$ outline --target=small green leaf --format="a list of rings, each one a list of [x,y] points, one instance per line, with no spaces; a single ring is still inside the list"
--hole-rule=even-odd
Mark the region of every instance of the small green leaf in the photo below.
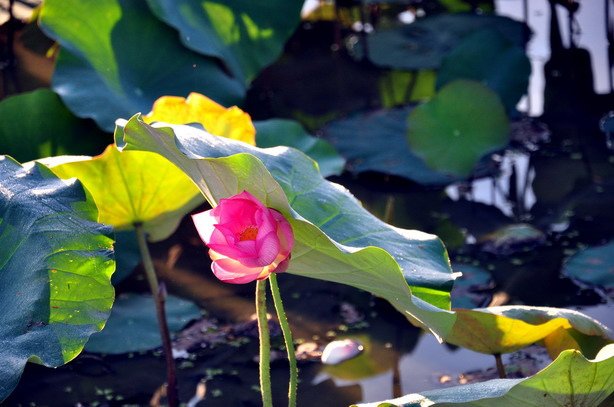
[[[166,238],[175,230],[183,216],[202,202],[202,198],[192,181],[179,169],[159,155],[142,151],[126,152],[119,152],[114,145],[109,145],[103,154],[95,157],[80,157],[62,156],[43,161],[55,174],[64,179],[77,177],[92,195],[99,209],[99,222],[112,225],[116,230],[131,230],[135,223],[143,223],[151,241],[158,241]]]
[[[419,156],[433,169],[463,177],[471,173],[482,156],[506,145],[508,141],[509,125],[505,110],[498,96],[484,85],[474,81],[458,80],[444,86],[432,100],[415,108],[409,116],[409,129],[407,137],[411,148]]]
[[[256,140],[258,147],[265,148],[278,146],[282,145],[292,147],[302,151],[317,162],[321,173],[325,177],[332,175],[339,175],[343,170],[345,161],[327,141],[314,137],[307,133],[299,123],[291,120],[277,119],[270,119],[270,120],[254,122],[257,131]]]
[[[273,62],[279,57],[286,41],[300,23],[300,13],[304,2],[300,0],[268,0],[264,2],[257,2],[246,0],[226,0],[222,2],[207,0],[146,0],[156,16],[179,31],[183,45],[202,54],[219,58],[227,64],[234,76],[247,85],[262,69]]]
[[[565,350],[547,367],[533,376],[525,379],[501,379],[437,390],[431,390],[404,396],[397,399],[380,402],[361,404],[353,407],[431,407],[441,406],[452,407],[488,407],[492,406],[509,407],[525,407],[598,406],[610,395],[614,392],[614,344],[603,348],[593,360],[586,359],[580,352],[573,350]]]
[[[95,222],[97,214],[96,207],[77,181],[64,182],[39,163],[24,167],[7,156],[0,159],[0,282],[0,395],[0,401],[6,398],[16,385],[27,361],[34,361],[49,366],[59,366],[71,360],[80,353],[88,337],[102,328],[109,314],[114,298],[114,291],[110,281],[115,265],[113,258],[113,240],[109,237],[111,230]]]
[[[137,112],[147,112],[158,97],[165,95],[186,95],[193,91],[205,94],[223,105],[234,105],[241,101],[245,92],[244,85],[223,72],[215,58],[206,57],[185,49],[177,37],[177,33],[154,17],[149,11],[145,0],[98,0],[94,7],[90,3],[77,0],[48,0],[43,3],[40,13],[40,26],[47,35],[59,42],[62,48],[57,58],[52,85],[71,111],[79,117],[93,118],[101,128],[112,132],[116,118],[128,117]]]
[[[161,346],[161,338],[157,321],[154,302],[151,295],[123,294],[117,297],[110,316],[105,327],[102,331],[91,336],[85,348],[89,352],[116,354],[150,350]],[[199,318],[201,314],[199,308],[192,302],[172,296],[167,296],[165,302],[166,317],[169,330],[173,333],[178,331],[186,325],[190,320]]]
[[[95,154],[101,151],[110,141],[110,136],[99,130],[94,123],[85,121],[77,118],[66,108],[58,96],[49,89],[41,89],[12,96],[0,101],[0,149],[3,154],[9,155],[22,162],[55,155],[66,154]],[[23,116],[27,111],[27,117]]]
[[[130,120],[123,129],[116,129],[116,141],[122,148],[147,150],[161,154],[186,172],[196,183],[210,203],[214,205],[221,199],[246,190],[287,217],[293,228],[296,241],[288,272],[308,277],[346,284],[368,291],[387,300],[413,322],[426,328],[441,336],[446,335],[454,321],[454,315],[448,311],[450,302],[449,292],[454,277],[450,269],[447,254],[440,240],[434,236],[418,231],[395,228],[382,222],[362,208],[356,199],[340,186],[324,180],[317,170],[315,163],[299,151],[284,147],[260,149],[231,140],[212,136],[198,129],[189,126],[153,127],[142,122],[137,115]]]

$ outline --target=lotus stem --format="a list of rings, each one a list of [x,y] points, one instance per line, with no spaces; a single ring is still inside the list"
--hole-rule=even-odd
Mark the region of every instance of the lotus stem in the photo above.
[[[166,291],[165,286],[158,283],[157,277],[146,239],[142,223],[134,223],[138,244],[145,272],[154,301],[156,310],[156,314],[166,362],[167,388],[167,401],[169,407],[178,407],[178,397],[175,364],[172,353],[172,349],[171,340],[165,313],[165,305]]]
[[[259,364],[260,386],[263,404],[263,407],[272,407],[272,396],[270,370],[270,342],[266,303],[266,280],[258,280],[256,284],[256,308],[258,324],[259,340],[260,345],[259,352]]]
[[[494,354],[497,369],[499,377],[503,379],[507,378],[505,367],[502,361],[501,354],[497,353],[498,354]]]
[[[276,311],[283,335],[289,363],[290,372],[290,376],[288,392],[288,407],[296,407],[298,379],[298,371],[294,345],[291,331],[285,312],[277,281],[277,277],[275,273],[272,273],[269,277],[272,295]]]

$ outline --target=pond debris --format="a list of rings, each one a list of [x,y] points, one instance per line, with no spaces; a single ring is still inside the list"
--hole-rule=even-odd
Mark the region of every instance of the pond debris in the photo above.
[[[315,342],[304,342],[297,346],[295,352],[296,357],[298,361],[313,361],[320,360],[322,353],[322,347]]]
[[[197,384],[194,396],[187,402],[186,407],[194,407],[201,401],[205,399],[207,390],[206,384],[206,380],[204,379]]]
[[[364,350],[364,346],[358,341],[350,338],[333,341],[326,345],[322,353],[321,360],[323,364],[332,365],[336,365],[353,358],[359,355]]]
[[[340,314],[342,319],[345,324],[351,325],[359,323],[364,320],[364,315],[358,311],[354,305],[347,302],[342,302],[340,305]]]

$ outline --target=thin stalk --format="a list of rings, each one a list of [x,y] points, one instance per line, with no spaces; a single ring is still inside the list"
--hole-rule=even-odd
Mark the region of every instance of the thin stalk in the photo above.
[[[277,277],[273,272],[269,277],[272,295],[276,311],[283,335],[289,363],[290,372],[290,376],[288,392],[288,407],[296,407],[298,379],[298,371],[294,345],[291,331],[285,312],[277,281]]]
[[[494,354],[494,355],[496,362],[497,371],[500,378],[504,379],[507,378],[507,373],[506,375],[505,367],[502,361],[501,354]]]
[[[151,256],[149,251],[142,223],[134,223],[135,229],[140,252],[145,272],[155,304],[157,320],[163,346],[163,350],[166,362],[167,384],[167,399],[169,407],[175,407],[179,406],[178,399],[176,374],[175,367],[175,363],[172,354],[172,348],[170,336],[165,313],[165,305],[166,291],[163,285],[159,285]]]
[[[260,344],[259,361],[260,387],[263,403],[263,407],[272,407],[272,396],[270,370],[270,342],[266,303],[266,280],[258,280],[256,286],[256,308],[258,324],[259,340]]]

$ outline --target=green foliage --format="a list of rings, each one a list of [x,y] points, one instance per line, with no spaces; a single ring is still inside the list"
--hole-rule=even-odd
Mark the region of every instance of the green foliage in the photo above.
[[[303,4],[302,0],[269,0],[265,2],[256,2],[248,0],[228,0],[224,1],[200,0],[146,0],[156,16],[179,31],[183,45],[202,54],[219,58],[225,62],[234,76],[246,85],[265,67],[275,61],[279,56],[286,41],[296,28],[300,20],[300,12]]]
[[[297,122],[291,120],[277,119],[270,119],[270,120],[254,122],[257,131],[256,140],[257,147],[266,148],[283,145],[295,148],[305,153],[318,163],[319,170],[324,177],[332,175],[341,175],[345,164],[345,161],[327,141],[312,136]]]
[[[610,395],[614,392],[614,345],[608,345],[602,349],[593,361],[586,359],[579,351],[566,350],[547,367],[533,376],[525,379],[501,379],[437,390],[433,390],[407,395],[397,399],[380,402],[360,404],[354,407],[434,407],[438,406],[455,407],[487,407],[491,406],[512,407],[526,407],[539,405],[545,407],[576,406],[598,406]]]
[[[432,100],[415,108],[409,116],[408,141],[413,151],[424,160],[431,168],[462,177],[470,174],[482,156],[506,145],[508,141],[509,123],[503,106],[497,95],[478,82],[465,80],[457,80],[443,87]]]
[[[92,335],[85,348],[89,352],[117,354],[150,350],[161,346],[161,339],[157,322],[154,301],[151,295],[123,294],[118,296],[113,306],[112,312],[104,329],[100,332]],[[167,296],[165,302],[166,317],[170,332],[177,332],[191,320],[201,317],[200,309],[193,303],[173,296]]]
[[[423,70],[415,72],[393,70],[383,75],[379,80],[378,85],[382,106],[386,108],[392,108],[397,106],[428,99],[432,97],[435,93],[435,84],[437,76],[434,70]]]
[[[49,366],[59,366],[71,360],[79,354],[90,335],[102,329],[114,300],[114,290],[109,282],[115,266],[113,259],[113,245],[109,229],[95,222],[97,214],[95,205],[77,181],[63,182],[42,165],[36,164],[25,167],[5,156],[0,161],[0,245],[3,249],[0,253],[0,336],[0,401],[6,398],[15,386],[27,361],[32,361]]]
[[[223,105],[233,105],[241,101],[245,91],[244,84],[224,73],[215,58],[203,56],[186,49],[180,42],[175,31],[155,18],[149,11],[145,0],[99,0],[94,8],[90,3],[77,0],[50,0],[44,2],[40,15],[39,24],[46,34],[59,42],[62,47],[57,58],[52,86],[72,112],[79,117],[93,118],[101,128],[111,131],[117,118],[128,117],[137,112],[148,112],[155,100],[162,95],[185,95],[195,91],[205,94]]]
[[[457,79],[469,79],[482,82],[492,90],[498,94],[505,106],[507,111],[513,110],[520,97],[527,92],[528,82],[531,71],[530,62],[522,47],[509,40],[499,31],[492,27],[488,27],[475,32],[467,36],[461,43],[445,56],[437,76],[437,85],[438,89]]]
[[[590,248],[580,251],[567,260],[564,265],[562,273],[565,275],[587,284],[605,289],[610,297],[614,297],[614,241],[611,241],[604,245]]]
[[[102,132],[92,123],[76,118],[64,105],[58,96],[49,89],[40,89],[35,91],[15,95],[0,101],[0,148],[3,153],[9,155],[22,162],[60,154],[98,154],[110,141],[110,137]],[[28,116],[24,118],[24,111]]]
[[[144,152],[119,152],[114,145],[110,145],[103,154],[95,157],[74,157],[68,156],[56,157],[44,161],[56,175],[64,179],[78,178],[91,193],[99,209],[99,222],[112,225],[116,230],[132,230],[135,224],[142,223],[152,242],[165,239],[176,229],[183,216],[202,202],[202,198],[191,180],[180,170],[163,158],[155,154]]]
[[[293,226],[296,242],[288,272],[308,277],[346,284],[368,291],[387,300],[414,323],[421,325],[439,335],[445,336],[454,320],[454,315],[444,310],[449,308],[449,293],[453,279],[444,247],[435,236],[416,231],[395,228],[382,222],[366,211],[345,189],[322,178],[313,161],[294,149],[263,150],[230,140],[211,136],[188,125],[156,128],[146,125],[136,115],[121,129],[116,130],[116,142],[124,148],[145,150],[159,153],[185,171],[195,182],[212,206],[222,198],[247,190],[270,207],[277,209],[287,217]]]

